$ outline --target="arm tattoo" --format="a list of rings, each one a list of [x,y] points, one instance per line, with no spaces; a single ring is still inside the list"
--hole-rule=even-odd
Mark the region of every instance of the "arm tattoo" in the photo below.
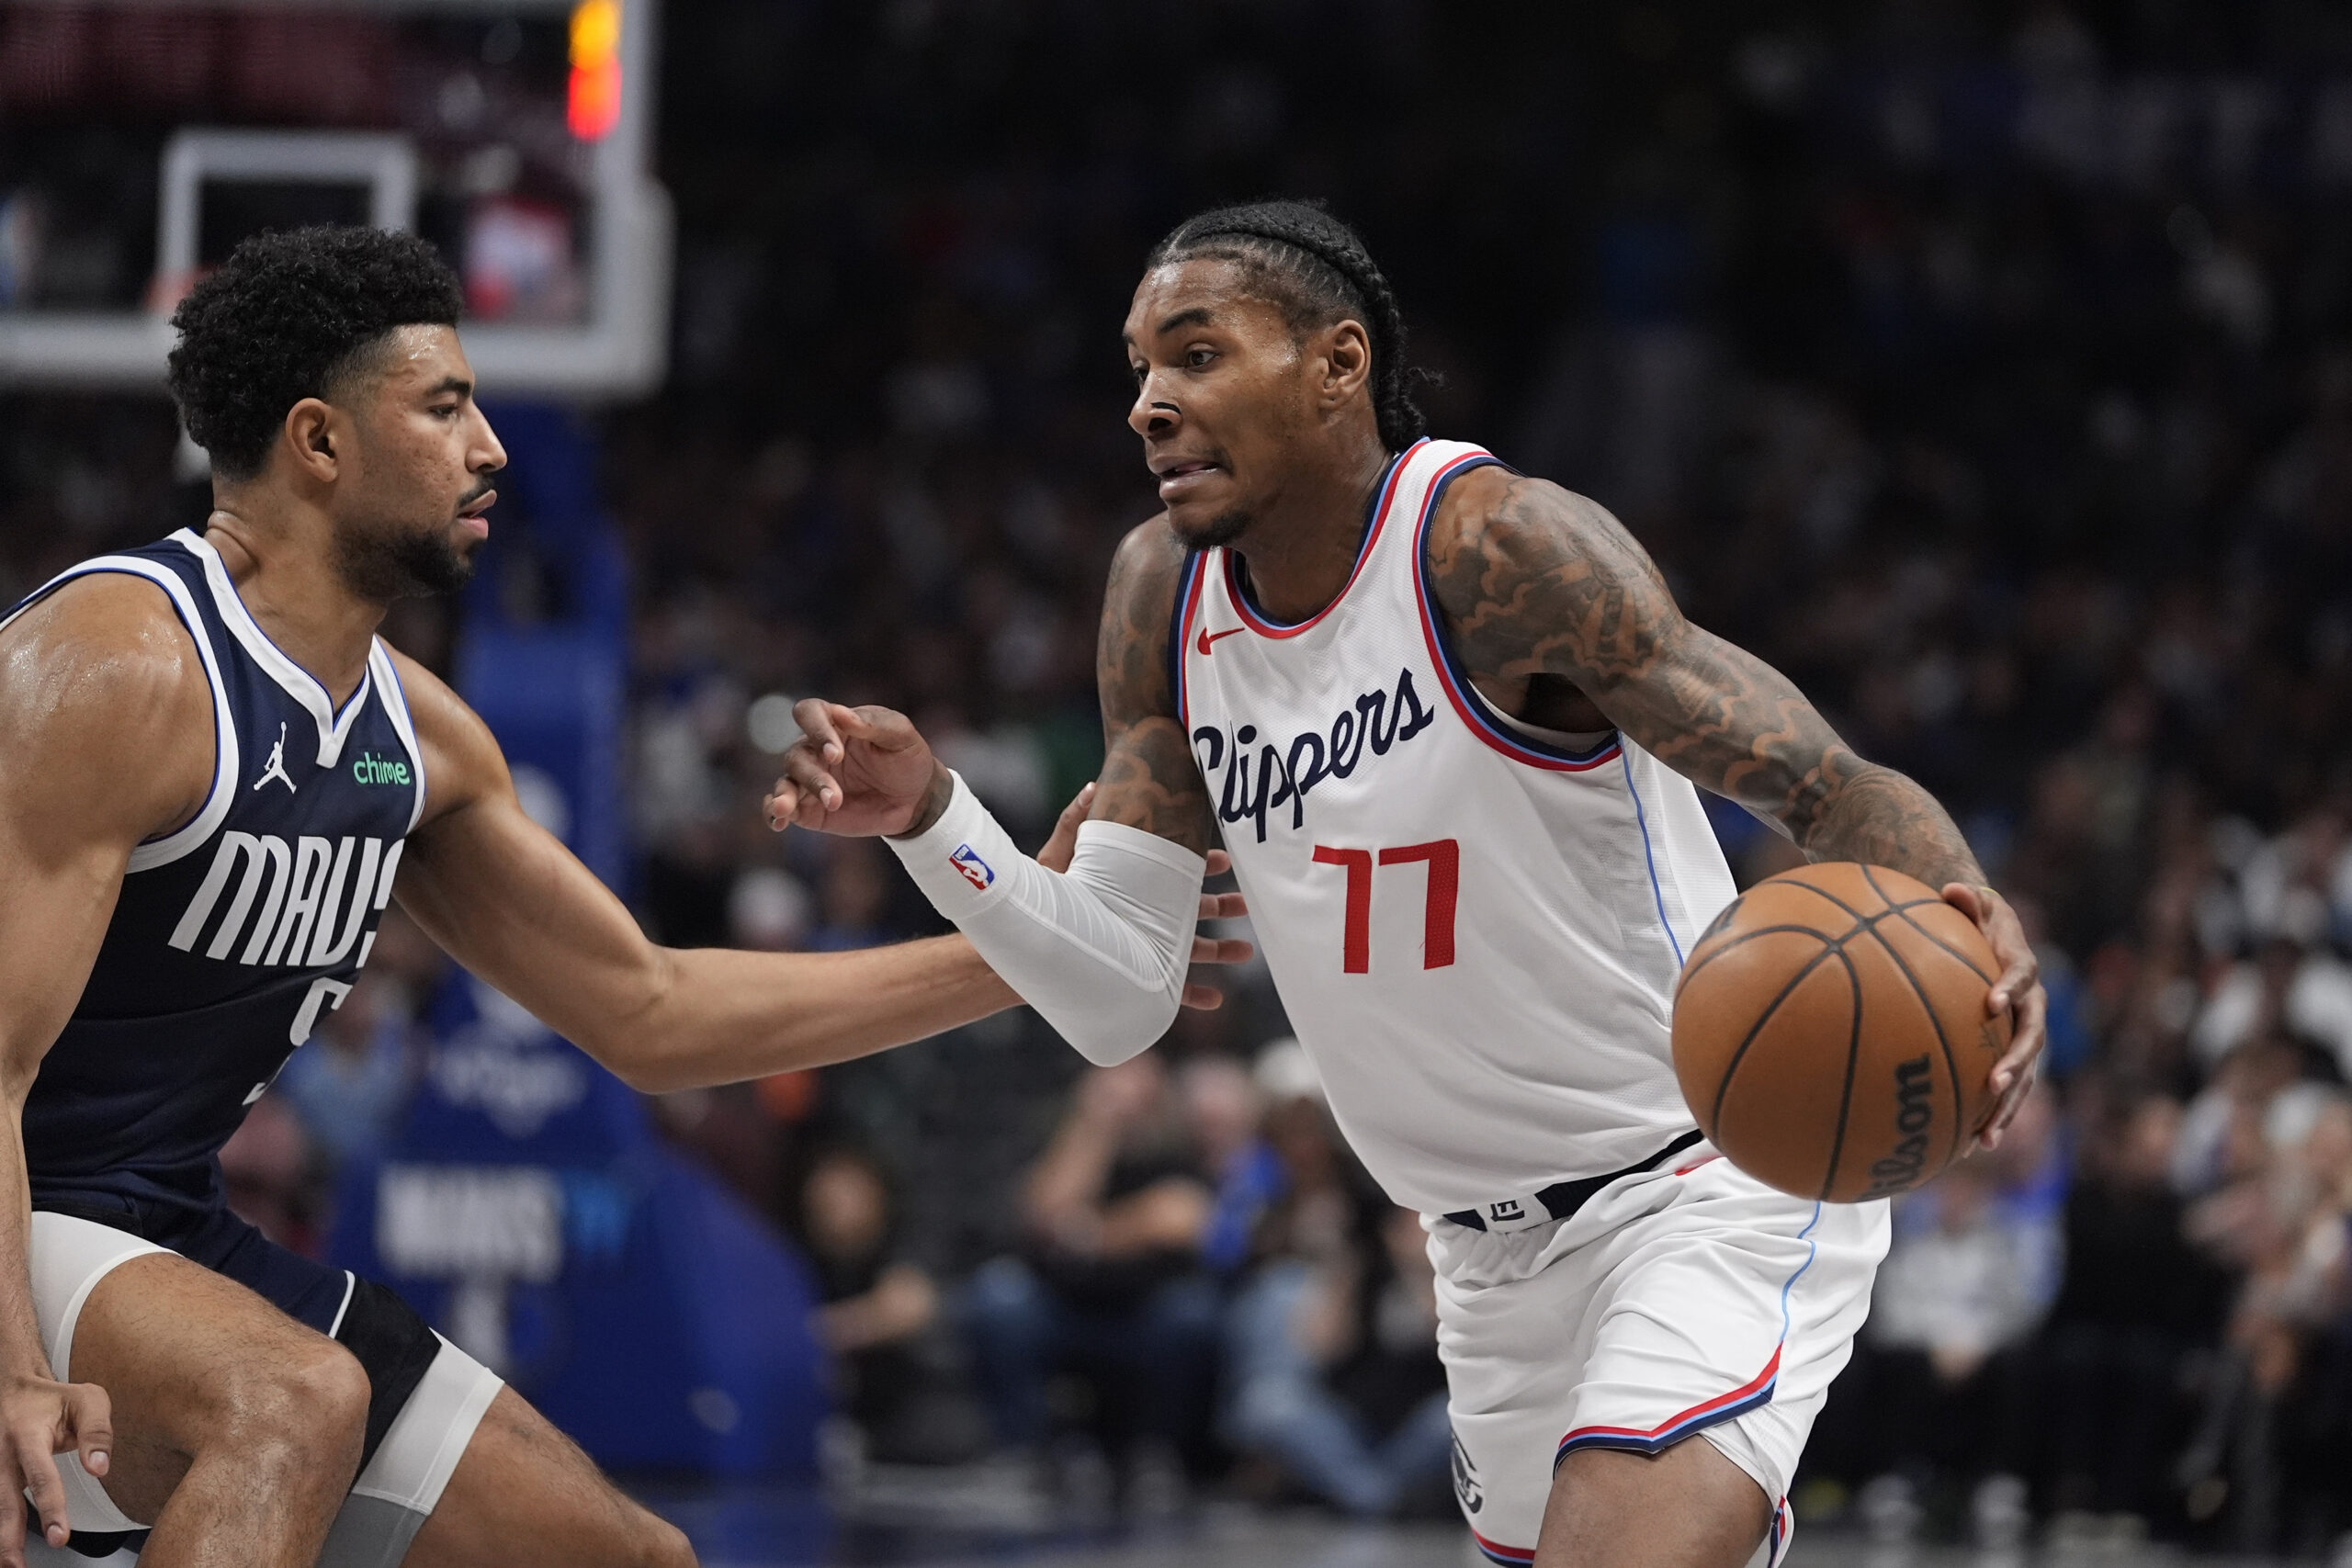
[[[1464,484],[1430,542],[1432,580],[1457,650],[1475,676],[1504,684],[1547,675],[1572,682],[1623,733],[1677,772],[1773,819],[1815,860],[1860,860],[1902,870],[1931,885],[1984,880],[1956,825],[1928,793],[1904,774],[1857,757],[1792,682],[1762,660],[1686,621],[1647,553],[1605,508],[1545,481],[1498,476],[1474,488]]]
[[[1123,544],[1112,569],[1098,641],[1098,685],[1105,731],[1106,757],[1091,816],[1137,828],[1204,854],[1213,844],[1213,818],[1206,788],[1176,710],[1168,668],[1170,621],[1185,553],[1163,523],[1156,521],[1133,530]]]

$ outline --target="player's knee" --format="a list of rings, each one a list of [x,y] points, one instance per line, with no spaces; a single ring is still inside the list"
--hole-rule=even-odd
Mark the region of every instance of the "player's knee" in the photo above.
[[[355,1463],[362,1446],[371,1390],[367,1373],[354,1356],[336,1342],[321,1339],[251,1370],[231,1392],[224,1415],[231,1438],[254,1450],[280,1442],[317,1461],[325,1456],[347,1454]]]

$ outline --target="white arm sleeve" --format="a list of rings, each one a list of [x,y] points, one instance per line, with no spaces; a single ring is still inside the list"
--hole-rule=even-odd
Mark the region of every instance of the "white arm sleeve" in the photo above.
[[[934,825],[919,836],[887,840],[937,909],[961,930],[993,969],[1082,1055],[1098,1065],[1110,1066],[1137,1055],[1159,1038],[1176,1015],[1187,975],[1206,861],[1203,857],[1156,835],[1119,824],[1093,820],[1080,826],[1069,872],[1057,874],[1020,851],[957,775],[950,805]]]

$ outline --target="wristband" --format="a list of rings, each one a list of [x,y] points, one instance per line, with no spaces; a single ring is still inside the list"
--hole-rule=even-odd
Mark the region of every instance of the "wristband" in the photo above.
[[[885,840],[942,915],[954,921],[993,906],[1006,896],[1010,884],[1005,874],[1020,851],[960,776],[950,770],[953,785],[950,801],[936,821],[921,834]]]

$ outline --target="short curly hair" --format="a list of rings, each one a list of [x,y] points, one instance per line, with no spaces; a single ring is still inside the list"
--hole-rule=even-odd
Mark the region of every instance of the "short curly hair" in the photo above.
[[[241,243],[224,264],[197,284],[172,314],[179,340],[169,355],[167,383],[190,438],[209,454],[216,471],[230,479],[250,479],[260,471],[289,409],[305,397],[326,397],[334,383],[393,329],[411,324],[457,325],[463,302],[462,286],[431,243],[412,234],[362,227],[322,226],[258,234]]]

